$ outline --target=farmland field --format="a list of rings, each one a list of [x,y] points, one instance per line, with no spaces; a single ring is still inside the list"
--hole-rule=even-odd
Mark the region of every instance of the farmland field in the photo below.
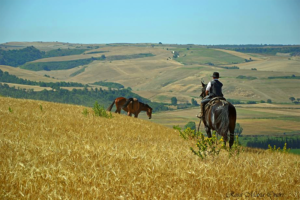
[[[176,59],[177,61],[186,64],[184,65],[197,64],[203,64],[212,63],[216,65],[236,64],[244,62],[244,59],[240,57],[231,54],[227,52],[217,50],[213,49],[201,48],[188,48],[190,49],[185,48],[185,49],[181,48],[177,48],[172,50],[179,52],[180,57]]]
[[[0,151],[1,155],[0,170],[0,199],[7,199],[170,199],[199,199],[204,198],[211,199],[225,199],[228,194],[255,191],[261,193],[281,194],[282,199],[300,199],[299,189],[300,170],[299,156],[285,153],[270,152],[254,149],[247,149],[238,156],[229,157],[227,151],[222,151],[216,158],[208,157],[205,161],[191,153],[190,146],[195,147],[196,140],[183,140],[175,130],[153,123],[148,120],[137,119],[121,115],[114,114],[112,119],[98,117],[94,115],[92,109],[79,106],[38,101],[14,99],[0,96]]]
[[[282,79],[267,79],[271,76],[300,76],[300,59],[297,57],[282,56],[281,54],[273,55],[247,54],[228,50],[208,48],[201,46],[183,47],[180,45],[159,45],[153,46],[150,44],[124,44],[96,45],[57,43],[46,43],[42,42],[28,43],[5,43],[7,49],[26,47],[32,45],[41,50],[48,51],[59,48],[64,49],[90,49],[81,54],[40,59],[31,62],[46,62],[63,61],[83,59],[94,57],[99,57],[103,54],[108,57],[113,56],[122,55],[126,56],[136,54],[151,54],[155,56],[135,59],[104,61],[96,60],[87,65],[84,65],[85,69],[82,73],[74,73],[83,68],[83,65],[72,69],[64,70],[39,71],[35,72],[7,66],[0,66],[1,70],[6,71],[19,77],[28,79],[39,80],[76,82],[88,84],[100,81],[115,82],[131,88],[137,93],[154,101],[170,103],[170,97],[176,97],[180,103],[190,102],[191,98],[195,98],[199,103],[199,95],[201,88],[200,84],[201,80],[207,82],[211,80],[211,75],[213,71],[219,71],[221,75],[221,80],[225,86],[223,88],[226,98],[235,99],[246,101],[252,100],[258,101],[270,99],[276,103],[290,103],[289,96],[300,97],[300,80]],[[256,80],[238,79],[240,75],[256,77]],[[236,66],[241,69],[228,69],[218,68],[221,66]],[[179,58],[173,58],[173,51],[179,51]],[[45,74],[56,79],[46,79]],[[244,62],[251,57],[253,62]],[[213,62],[214,66],[206,64]]]
[[[243,135],[283,135],[283,133],[296,133],[300,134],[300,105],[285,105],[263,104],[258,105],[241,105],[236,106],[237,112],[237,121],[243,128]],[[187,109],[171,111],[161,112],[153,115],[152,120],[156,123],[158,123],[169,127],[173,127],[175,125],[179,125],[183,127],[190,121],[194,121],[197,125],[199,121],[196,116],[199,112],[199,108],[194,108],[190,109]],[[146,120],[146,116],[141,114],[140,117]],[[204,131],[202,123],[202,129],[200,130]]]

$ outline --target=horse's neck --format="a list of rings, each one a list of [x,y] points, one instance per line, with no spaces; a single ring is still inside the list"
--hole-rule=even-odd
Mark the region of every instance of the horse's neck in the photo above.
[[[143,111],[147,111],[148,108],[143,104],[140,104],[140,110]]]

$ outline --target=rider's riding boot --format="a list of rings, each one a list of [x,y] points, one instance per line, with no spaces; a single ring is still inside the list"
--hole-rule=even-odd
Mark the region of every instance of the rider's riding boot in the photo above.
[[[201,108],[200,113],[199,115],[196,116],[199,118],[203,118],[203,115],[204,105],[202,102],[200,105],[200,110]]]

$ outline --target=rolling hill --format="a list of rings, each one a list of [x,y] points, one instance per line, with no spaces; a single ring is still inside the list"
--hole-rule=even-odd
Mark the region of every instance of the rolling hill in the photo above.
[[[0,96],[0,152],[1,156],[0,169],[0,199],[42,199],[46,198],[59,199],[166,199],[194,199],[204,198],[217,199],[234,198],[238,195],[247,199],[251,195],[265,195],[271,198],[290,199],[300,199],[299,192],[300,167],[299,156],[287,153],[271,152],[248,148],[243,152],[229,158],[227,151],[221,151],[217,157],[212,157],[202,160],[191,152],[190,147],[196,144],[196,140],[183,140],[175,130],[145,120],[114,114],[112,119],[98,117],[94,115],[92,109],[81,106],[53,103],[41,101],[14,99]],[[87,112],[83,113],[86,108]]]
[[[273,55],[247,54],[230,50],[207,48],[203,46],[191,45],[164,45],[142,44],[118,44],[100,45],[94,44],[88,45],[78,44],[34,42],[36,43],[10,43],[2,44],[1,49],[9,49],[25,47],[31,45],[46,52],[57,48],[66,49],[89,49],[81,54],[47,58],[31,61],[34,63],[68,61],[98,57],[104,54],[106,57],[113,56],[127,56],[137,54],[151,54],[155,56],[142,58],[119,60],[96,60],[86,65],[66,70],[39,71],[35,72],[23,70],[6,66],[0,66],[2,70],[21,77],[37,80],[41,79],[45,80],[45,75],[56,78],[47,80],[69,81],[78,82],[86,84],[102,81],[114,82],[119,83],[127,87],[131,87],[133,91],[144,97],[149,98],[154,101],[170,103],[170,98],[174,96],[182,103],[190,102],[192,97],[199,101],[200,83],[201,80],[208,82],[213,71],[219,71],[221,75],[221,80],[224,84],[224,93],[227,98],[247,101],[252,100],[257,101],[270,99],[274,102],[279,103],[289,103],[289,96],[300,97],[300,91],[298,85],[300,85],[300,80],[287,80],[277,79],[271,80],[267,77],[274,76],[300,76],[300,59],[297,57],[290,57],[285,54]],[[254,80],[241,80],[236,78],[241,75],[251,76],[257,78]],[[230,67],[235,65],[240,69],[225,69],[219,67]],[[179,58],[173,58],[173,52],[179,52]],[[246,62],[244,61],[252,57],[253,62]],[[79,71],[80,69],[82,73],[75,73]]]

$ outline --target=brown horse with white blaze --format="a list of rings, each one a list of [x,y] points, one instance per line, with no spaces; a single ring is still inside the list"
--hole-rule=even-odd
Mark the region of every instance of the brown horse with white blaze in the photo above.
[[[127,112],[128,116],[132,116],[133,113],[136,119],[141,111],[146,111],[148,116],[150,120],[151,119],[152,113],[152,108],[147,104],[140,102],[136,99],[135,98],[131,98],[127,99],[123,97],[117,97],[107,109],[107,111],[111,111],[114,104],[116,104],[116,109],[115,113],[119,113],[120,115],[121,109],[122,109]]]

